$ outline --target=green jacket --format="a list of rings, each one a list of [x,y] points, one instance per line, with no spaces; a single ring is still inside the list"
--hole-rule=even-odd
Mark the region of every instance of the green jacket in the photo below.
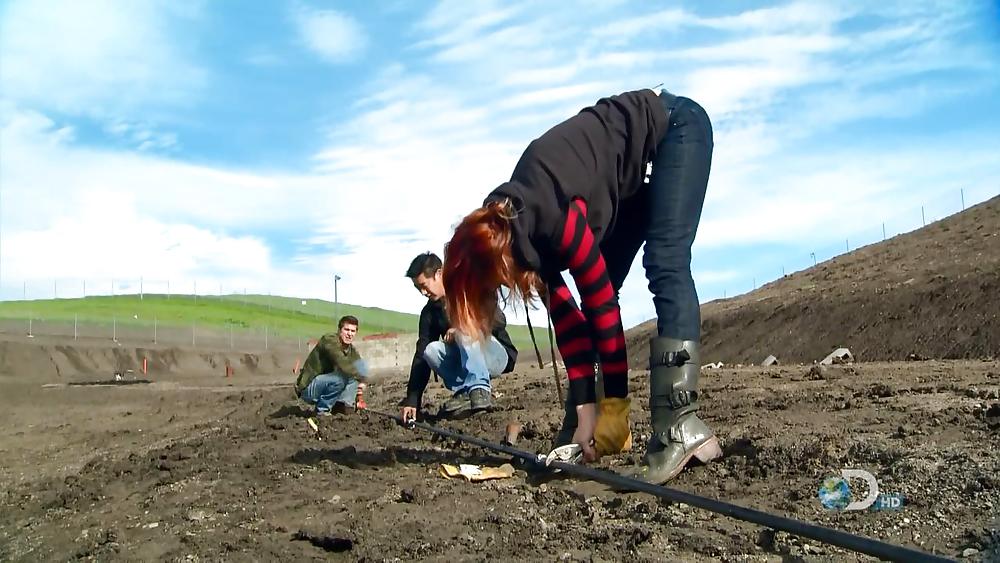
[[[307,357],[300,371],[295,385],[297,393],[301,394],[314,378],[323,374],[335,373],[358,380],[364,380],[355,363],[362,359],[354,345],[342,346],[339,337],[335,332],[324,335],[315,346]]]

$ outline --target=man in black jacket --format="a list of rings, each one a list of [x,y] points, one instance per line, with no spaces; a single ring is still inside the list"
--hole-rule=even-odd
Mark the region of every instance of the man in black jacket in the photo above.
[[[442,405],[439,415],[451,418],[460,418],[492,407],[491,378],[512,371],[518,354],[506,330],[506,318],[499,309],[491,338],[481,346],[452,328],[443,305],[445,292],[442,280],[442,260],[436,255],[428,251],[414,258],[406,273],[418,291],[429,300],[420,313],[418,338],[410,372],[406,398],[403,403],[402,417],[405,421],[415,419],[432,370],[440,376],[446,388],[454,392],[454,396]]]

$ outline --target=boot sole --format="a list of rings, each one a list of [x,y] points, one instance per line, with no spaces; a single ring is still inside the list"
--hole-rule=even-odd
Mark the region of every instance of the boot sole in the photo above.
[[[467,418],[473,415],[474,411],[470,408],[464,408],[464,409],[452,411],[443,411],[439,412],[437,416],[442,419],[455,420],[462,420]]]
[[[713,460],[722,457],[722,450],[717,437],[714,436],[708,440],[685,456],[674,471],[669,474],[665,480],[657,484],[661,485],[677,476],[690,462],[692,457],[698,459],[701,463],[706,464]]]
[[[687,454],[672,472],[668,474],[665,479],[658,481],[647,481],[636,475],[627,475],[643,482],[655,485],[663,485],[678,475],[690,462],[692,457],[698,459],[701,463],[706,464],[713,460],[722,457],[722,450],[717,437],[714,436]],[[614,489],[624,492],[635,490],[627,487],[623,487]]]

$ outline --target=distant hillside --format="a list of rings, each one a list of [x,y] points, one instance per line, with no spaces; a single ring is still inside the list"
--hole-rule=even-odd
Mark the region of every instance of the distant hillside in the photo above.
[[[810,362],[822,358],[837,346],[847,346],[861,360],[901,360],[912,354],[935,358],[1000,357],[1000,196],[920,229],[877,244],[870,245],[777,280],[747,294],[730,299],[713,301],[702,305],[703,362],[758,363],[771,353],[786,362]],[[649,321],[628,331],[629,351],[634,365],[646,365],[649,336],[655,332],[655,321]]]
[[[189,327],[195,322],[200,329],[228,330],[230,326],[245,329],[268,327],[271,331],[292,334],[319,334],[331,330],[339,316],[350,314],[359,318],[362,335],[385,333],[413,333],[417,331],[418,315],[342,303],[338,305],[322,300],[260,295],[245,295],[206,296],[147,294],[140,299],[139,295],[94,296],[82,298],[0,302],[0,319],[34,319],[72,323],[110,325],[114,322],[120,327],[151,326],[155,323],[161,327]],[[534,357],[527,326],[513,325],[508,328],[512,339],[521,351],[523,358]],[[542,349],[543,337],[538,343]]]

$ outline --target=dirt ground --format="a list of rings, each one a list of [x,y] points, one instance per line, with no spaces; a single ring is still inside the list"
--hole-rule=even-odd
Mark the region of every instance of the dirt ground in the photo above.
[[[79,387],[14,372],[0,377],[0,559],[7,561],[122,560],[201,561],[341,560],[388,561],[425,560],[850,561],[871,559],[687,506],[668,503],[640,493],[618,494],[599,484],[517,471],[512,478],[476,484],[438,476],[439,463],[500,465],[510,460],[473,447],[444,442],[368,413],[321,419],[319,436],[307,425],[304,407],[291,396],[290,374],[163,376],[148,384]],[[705,371],[703,417],[722,438],[725,457],[709,465],[689,467],[670,487],[961,559],[1000,561],[1000,361],[915,361],[826,367],[796,366],[728,368]],[[561,419],[550,371],[524,366],[496,381],[496,411],[440,425],[497,441],[507,421],[517,418],[524,426],[520,448],[544,452]],[[820,482],[844,468],[862,468],[877,476],[881,492],[903,494],[905,505],[900,511],[827,511],[816,498]],[[639,457],[648,431],[644,371],[632,371],[633,427],[638,443],[632,453],[602,462],[612,470]],[[394,412],[406,386],[403,373],[371,387],[367,397],[370,407]],[[446,395],[433,380],[425,399],[435,407]]]

